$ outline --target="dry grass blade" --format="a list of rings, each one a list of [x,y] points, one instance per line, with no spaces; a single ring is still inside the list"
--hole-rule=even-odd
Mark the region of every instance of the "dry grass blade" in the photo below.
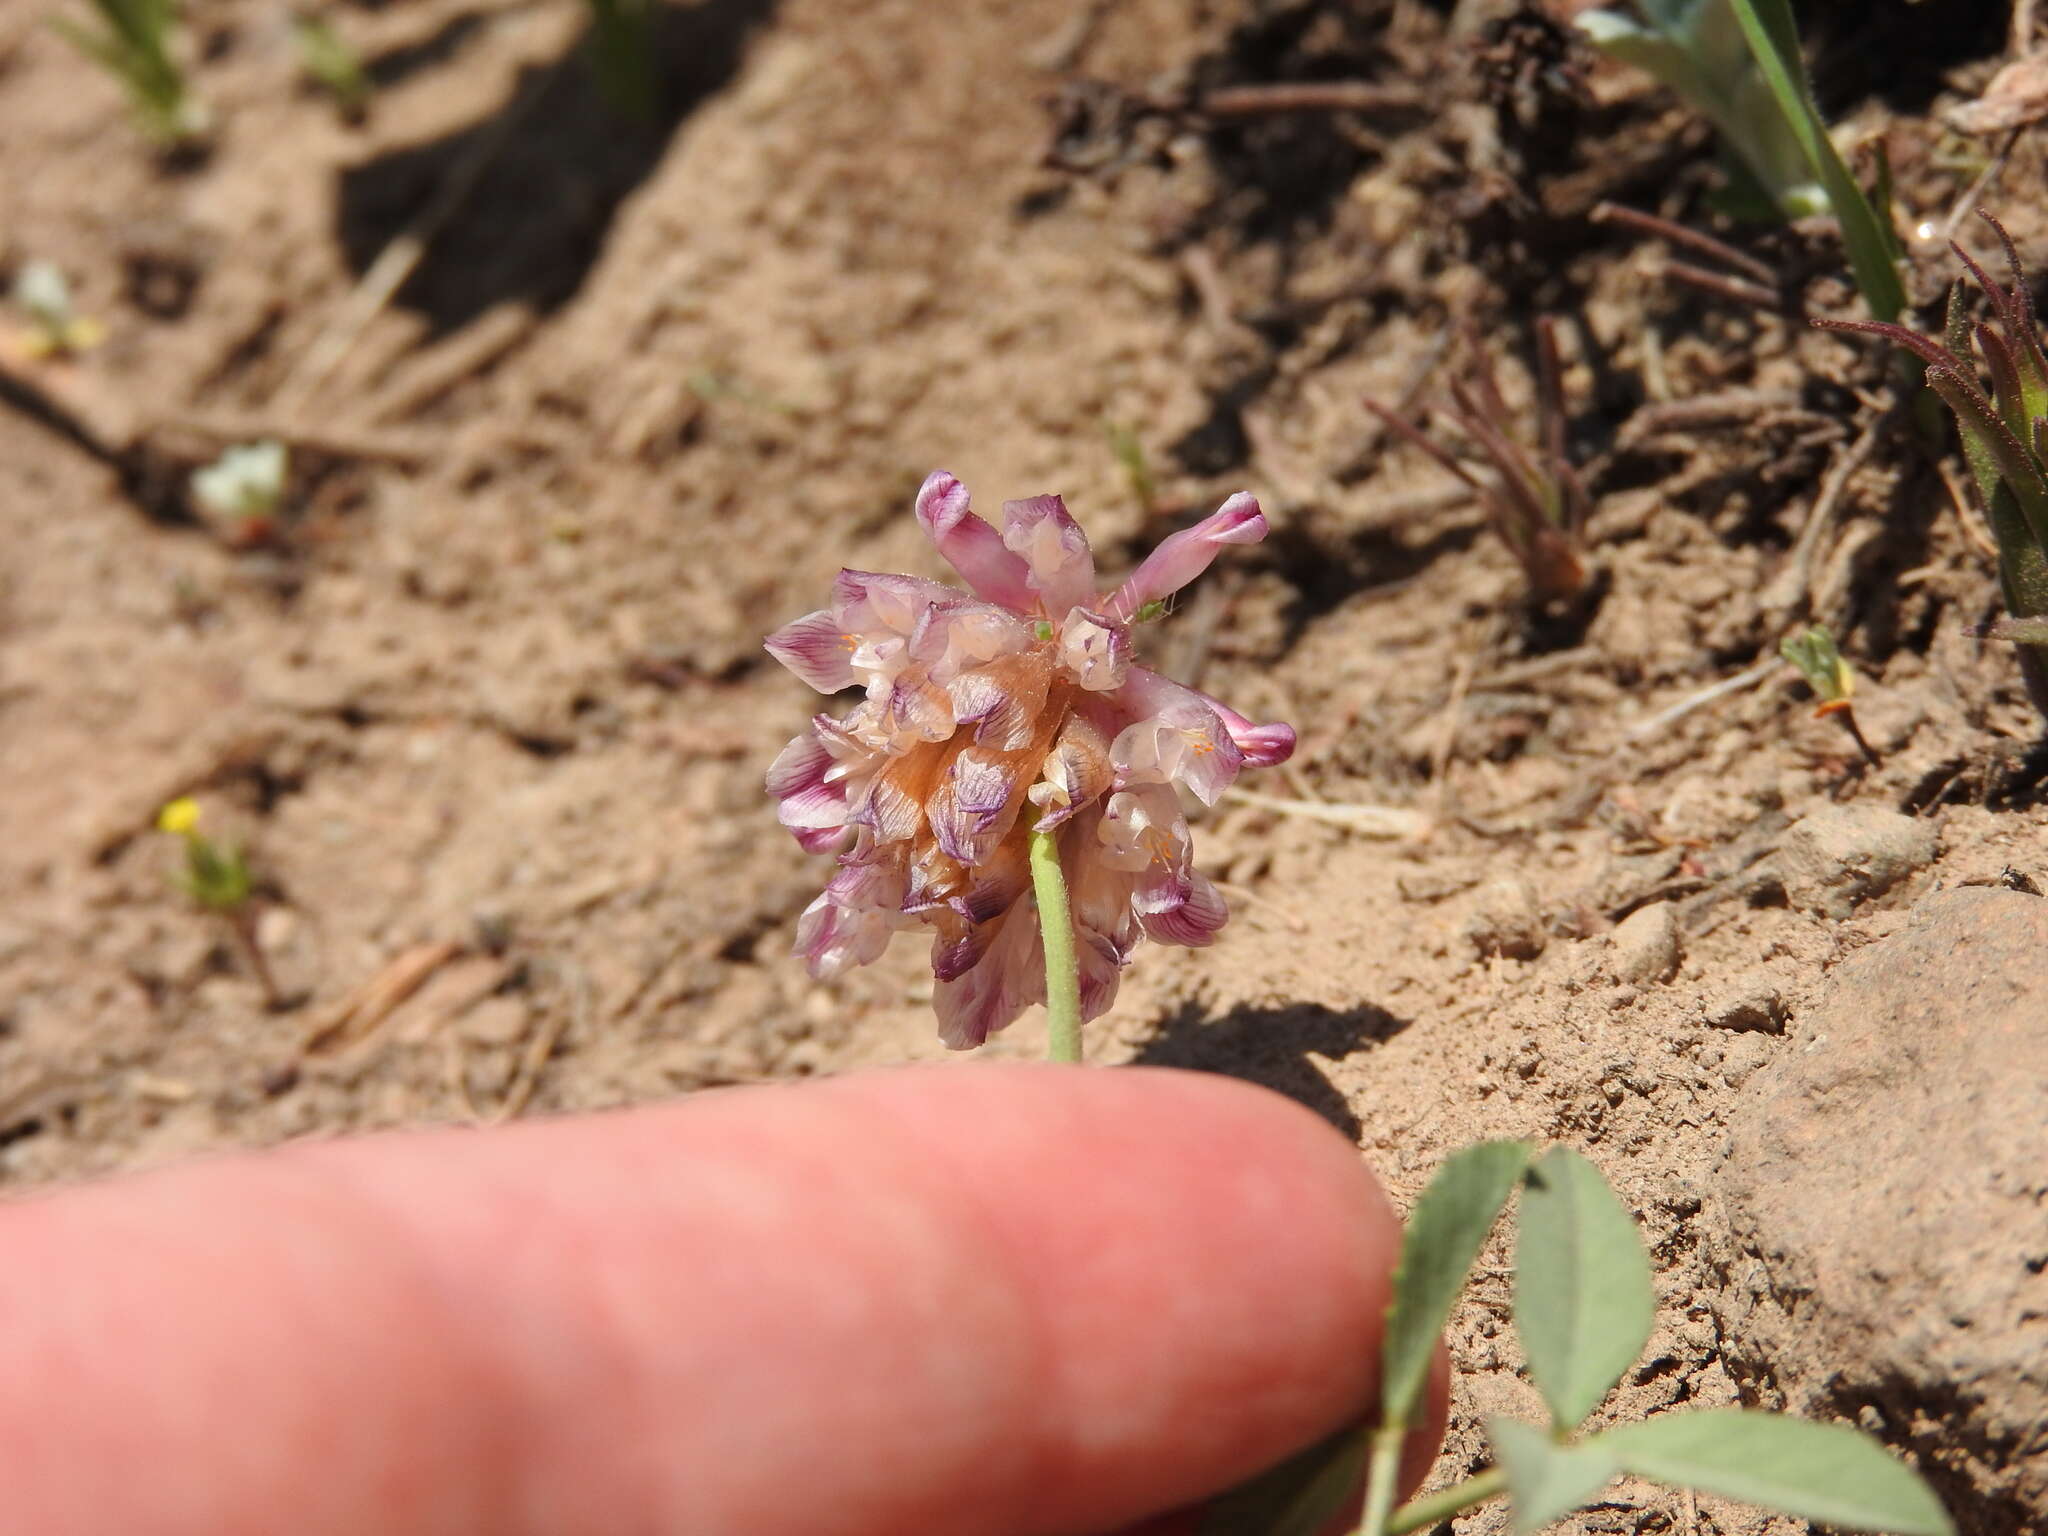
[[[1697,692],[1629,727],[1626,733],[1631,740],[1642,740],[1657,734],[1698,708],[1758,685],[1788,665],[1781,657],[1773,655],[1732,676]]]
[[[1427,837],[1432,825],[1427,815],[1408,808],[1287,799],[1232,787],[1223,791],[1223,798],[1233,803],[1336,826],[1362,836],[1392,840]]]
[[[464,946],[451,940],[420,944],[399,953],[311,1026],[300,1045],[301,1055],[322,1054],[368,1034],[423,985],[437,970],[464,952]]]
[[[1610,202],[1603,202],[1592,208],[1589,219],[1596,224],[1614,222],[1710,257],[1774,290],[1781,278],[1769,265],[1704,232],[1662,217]]]

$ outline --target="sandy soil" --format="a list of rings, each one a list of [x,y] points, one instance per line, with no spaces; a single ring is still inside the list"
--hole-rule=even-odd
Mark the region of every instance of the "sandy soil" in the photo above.
[[[1918,1458],[1973,1533],[2047,1524],[2048,986],[2038,947],[1971,938],[2048,884],[2041,728],[2009,655],[1962,634],[1998,610],[1984,539],[1888,397],[1882,357],[1804,323],[1855,309],[1830,232],[1727,227],[1708,211],[1710,137],[1648,83],[1574,51],[1538,8],[1283,0],[1036,0],[934,20],[917,0],[700,0],[663,20],[666,99],[656,122],[623,124],[594,94],[568,0],[436,0],[332,8],[381,85],[360,126],[296,87],[281,5],[194,0],[197,77],[222,126],[210,156],[167,166],[138,139],[112,90],[20,5],[0,18],[0,259],[58,261],[110,339],[75,361],[5,364],[0,436],[0,1178],[16,1189],[292,1135],[580,1109],[942,1053],[916,943],[829,987],[787,957],[794,919],[824,875],[777,830],[759,778],[813,701],[759,651],[764,632],[817,604],[838,565],[939,573],[907,510],[926,470],[954,470],[984,501],[1061,490],[1113,568],[1240,487],[1265,501],[1276,536],[1218,568],[1163,632],[1160,664],[1302,734],[1297,758],[1197,824],[1199,856],[1237,911],[1219,948],[1142,955],[1090,1056],[1238,1073],[1311,1104],[1409,1198],[1447,1150],[1484,1135],[1556,1138],[1588,1151],[1639,1214],[1658,1262],[1664,1324],[1615,1412],[1743,1400],[1860,1420]],[[2008,53],[2004,8],[1881,3],[1860,20],[1818,7],[1817,74],[1830,111],[1890,149],[1916,300],[1937,300],[1952,270],[1941,236],[1980,197],[2048,269],[2047,141],[1951,127]],[[1537,316],[1560,322],[1572,451],[1592,492],[1590,598],[1542,611],[1469,494],[1360,406],[1439,399],[1466,326],[1483,336],[1520,411]],[[1839,1279],[1848,1235],[1813,1220],[1873,1165],[1864,1133],[1812,1144],[1751,1109],[1826,1097],[1797,1074],[1842,1045],[1845,975],[1863,954],[1907,956],[1853,993],[1879,1119],[1917,1083],[1962,1081],[1975,1020],[2001,1017],[2000,1137],[1975,1133],[1989,1099],[1944,1098],[1898,1156],[1919,1202],[1990,1198],[1967,1263],[1953,1263],[1953,1224],[1905,1225],[1877,1300]],[[275,1007],[223,931],[173,890],[157,808],[184,793],[251,852]],[[267,430],[297,442],[292,515],[277,547],[236,550],[182,500],[182,475],[225,443]],[[1527,1405],[1495,1266],[1453,1330],[1461,1387],[1444,1479],[1483,1462],[1482,1413]],[[1718,231],[1778,274],[1782,302],[1746,305],[1674,279],[1662,244],[1588,215],[1605,198]],[[1771,655],[1808,618],[1830,623],[1857,669],[1870,764]],[[1624,1485],[1574,1529],[1750,1532],[1769,1523],[1737,1507]],[[1207,114],[1185,104],[1224,86],[1375,81],[1362,110]],[[351,329],[347,299],[374,258],[441,204],[419,267],[391,304]],[[1921,1347],[1882,1323],[1938,1300],[1974,1353]],[[1112,428],[1141,443],[1157,486],[1143,498],[1111,449]],[[1354,805],[1394,809],[1390,837],[1326,819]],[[1036,1055],[1035,1015],[988,1049]],[[1931,999],[1984,998],[1938,1029]]]

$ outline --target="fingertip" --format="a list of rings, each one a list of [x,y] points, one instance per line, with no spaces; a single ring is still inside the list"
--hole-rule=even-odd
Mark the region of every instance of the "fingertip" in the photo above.
[[[61,1426],[0,1378],[0,1422],[42,1423],[34,1485],[90,1529],[270,1529],[284,1507],[298,1530],[420,1536],[494,1509],[493,1529],[567,1536],[635,1528],[854,1536],[905,1530],[1024,1533],[1110,1529],[1228,1488],[1358,1415],[1371,1403],[1398,1227],[1391,1205],[1346,1139],[1297,1104],[1231,1079],[1160,1069],[1085,1070],[980,1064],[879,1072],[817,1085],[722,1092],[685,1104],[480,1133],[393,1137],[206,1164],[80,1195],[0,1233],[22,1274],[20,1350],[92,1363]],[[167,1523],[145,1492],[174,1486],[190,1521]],[[95,1472],[112,1444],[130,1450],[131,1477],[109,1482]],[[35,1336],[35,1296],[65,1296],[64,1316]],[[96,1347],[117,1323],[127,1344],[118,1363]],[[353,1473],[326,1476],[341,1450]]]

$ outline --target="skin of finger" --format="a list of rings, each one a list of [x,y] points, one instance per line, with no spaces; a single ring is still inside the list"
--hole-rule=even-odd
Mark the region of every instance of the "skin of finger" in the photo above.
[[[1383,1195],[1343,1140],[1305,1111],[1262,1090],[1199,1074],[982,1065],[892,1071],[801,1087],[729,1091],[677,1106],[486,1133],[426,1133],[220,1161],[23,1204],[0,1213],[0,1440],[12,1447],[0,1497],[23,1528],[65,1536],[500,1533],[1039,1533],[1107,1530],[1223,1488],[1333,1428],[1370,1399],[1397,1224]]]

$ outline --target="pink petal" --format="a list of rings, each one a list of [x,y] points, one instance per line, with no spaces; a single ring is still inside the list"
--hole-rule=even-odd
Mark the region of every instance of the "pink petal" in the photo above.
[[[1244,766],[1261,768],[1278,765],[1291,757],[1296,744],[1296,734],[1291,726],[1283,722],[1257,725],[1204,692],[1201,696],[1222,722],[1231,739],[1243,755]]]
[[[1131,577],[1111,595],[1105,607],[1110,617],[1127,623],[1148,603],[1166,598],[1202,574],[1224,545],[1256,543],[1264,537],[1268,527],[1255,497],[1241,492],[1230,497],[1218,511],[1198,525],[1167,537],[1141,564]]]
[[[833,613],[823,610],[804,616],[770,635],[763,647],[797,677],[822,693],[830,694],[853,685],[857,680],[851,661],[861,637],[848,632]]]
[[[1027,579],[1048,615],[1059,616],[1095,597],[1095,568],[1087,537],[1057,494],[1005,502],[1003,543],[1007,549],[1024,559],[1029,571]]]
[[[790,827],[794,838],[805,853],[817,855],[835,852],[842,847],[851,828],[843,823],[830,827]]]
[[[916,517],[941,554],[982,598],[1022,613],[1035,606],[1024,561],[1007,549],[995,529],[970,511],[968,491],[953,475],[937,470],[928,477],[918,493],[915,504]]]
[[[1142,920],[1174,911],[1189,900],[1195,878],[1189,860],[1190,848],[1184,837],[1174,857],[1156,860],[1141,873],[1133,887],[1130,904],[1133,912]]]
[[[1203,947],[1211,943],[1228,918],[1228,908],[1212,882],[1198,873],[1192,876],[1187,899],[1177,907],[1141,917],[1146,934],[1157,942],[1192,947]]]
[[[814,734],[794,739],[778,756],[767,773],[767,790],[778,799],[777,815],[780,823],[790,830],[807,852],[828,851],[843,842],[848,826],[845,782],[839,778],[829,776],[837,765],[832,755]]]

